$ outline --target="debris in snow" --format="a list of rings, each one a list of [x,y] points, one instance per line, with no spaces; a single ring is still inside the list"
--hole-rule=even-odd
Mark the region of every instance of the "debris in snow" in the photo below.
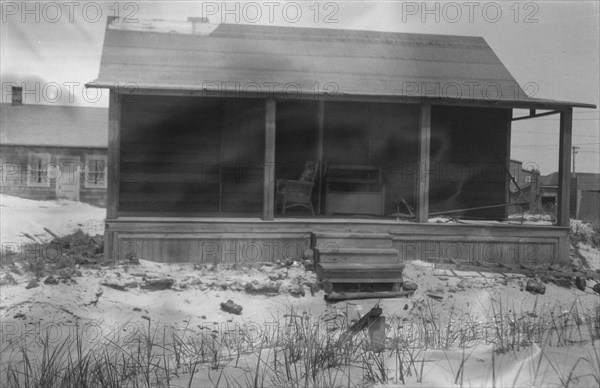
[[[581,291],[585,291],[586,281],[585,277],[579,276],[575,278],[575,286],[581,290]]]
[[[535,294],[544,294],[546,290],[546,286],[541,282],[534,279],[531,279],[527,282],[525,290],[529,292]]]
[[[169,289],[173,286],[174,282],[174,279],[170,278],[159,278],[155,279],[146,279],[144,283],[142,284],[141,288],[149,290],[164,290]]]
[[[464,289],[471,288],[472,284],[471,283],[468,279],[463,279],[458,282],[457,287],[464,290]]]
[[[34,288],[39,286],[39,283],[37,279],[33,279],[26,285],[26,289],[29,289]]]
[[[231,300],[226,301],[228,302],[224,302],[220,303],[221,309],[226,312],[237,315],[239,315],[242,313],[243,307],[235,303]]]
[[[576,287],[582,291],[585,291],[586,287],[586,278],[584,277],[576,277],[575,279],[575,283]]]
[[[275,282],[259,283],[256,279],[251,282],[246,284],[245,289],[246,292],[252,294],[278,294],[281,283],[279,282]]]
[[[305,293],[304,288],[302,285],[298,284],[298,285],[291,286],[288,291],[290,295],[297,296],[297,297],[301,296],[305,296]]]
[[[57,239],[61,238],[59,236],[49,229],[45,227],[43,229],[53,237],[53,238]]]
[[[44,280],[44,284],[51,285],[55,285],[59,284],[59,281],[55,278],[53,276],[49,276]]]
[[[121,284],[114,282],[102,282],[100,284],[106,287],[121,291],[125,291],[127,290],[125,286]]]
[[[573,284],[571,279],[570,278],[562,277],[550,277],[547,281],[557,285],[564,288],[571,288]]]
[[[415,282],[410,281],[406,280],[408,281],[404,281],[402,285],[402,289],[405,291],[413,291],[417,290],[418,286]]]
[[[437,301],[441,301],[443,300],[443,296],[438,295],[430,293],[427,293],[426,295],[431,298]]]
[[[348,328],[344,334],[340,337],[339,344],[342,344],[364,329],[367,328],[370,320],[373,320],[381,316],[383,311],[379,305],[377,305],[374,307],[357,321],[350,326]]]
[[[4,274],[0,275],[0,286],[15,285],[18,283],[10,273],[2,273]]]
[[[336,292],[332,292],[324,296],[324,299],[328,302],[333,303],[346,300],[361,299],[374,299],[393,298],[397,298],[408,297],[413,295],[414,291],[384,291],[376,292],[370,291],[368,292],[344,292],[340,293]]]

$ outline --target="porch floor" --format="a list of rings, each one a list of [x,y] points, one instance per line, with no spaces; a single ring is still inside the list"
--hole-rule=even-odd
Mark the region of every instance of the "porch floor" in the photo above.
[[[300,216],[292,217],[277,217],[272,221],[265,221],[259,217],[138,217],[126,216],[106,221],[117,222],[155,222],[168,223],[172,222],[183,223],[228,223],[251,224],[257,223],[276,224],[280,223],[291,224],[364,224],[391,225],[429,225],[433,224],[438,225],[482,225],[489,226],[494,225],[499,226],[503,225],[533,227],[550,227],[555,226],[551,221],[532,221],[510,220],[499,221],[495,220],[477,220],[439,221],[439,218],[431,218],[427,224],[419,224],[411,220],[369,217],[327,217],[323,216],[305,217]]]

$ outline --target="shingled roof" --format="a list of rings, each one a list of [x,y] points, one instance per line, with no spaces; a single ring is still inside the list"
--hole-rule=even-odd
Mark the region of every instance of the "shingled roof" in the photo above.
[[[311,94],[324,91],[339,96],[369,96],[399,98],[427,97],[462,103],[470,101],[500,101],[514,107],[549,109],[569,106],[590,107],[594,105],[528,98],[507,69],[482,37],[434,35],[349,30],[206,23],[154,21],[143,21],[134,24],[116,23],[112,19],[108,21],[99,76],[89,87],[115,88],[129,83],[140,89],[171,90],[251,92],[255,91]]]
[[[108,148],[108,109],[72,106],[44,105],[20,105],[14,106],[8,103],[1,103],[0,108],[0,145],[46,146]]]

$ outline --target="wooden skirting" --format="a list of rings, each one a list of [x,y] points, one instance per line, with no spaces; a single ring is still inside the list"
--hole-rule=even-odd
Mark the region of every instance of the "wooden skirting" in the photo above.
[[[273,221],[244,218],[227,219],[211,218],[152,218],[129,217],[106,220],[106,259],[111,260],[124,260],[128,257],[163,262],[271,262],[288,258],[300,260],[305,250],[311,248],[311,234],[316,233],[390,233],[393,237],[393,247],[399,251],[401,261],[420,260],[434,262],[447,259],[468,263],[475,262],[530,265],[560,263],[568,263],[569,228],[548,226],[492,224],[421,224],[390,220],[358,219],[277,218]]]

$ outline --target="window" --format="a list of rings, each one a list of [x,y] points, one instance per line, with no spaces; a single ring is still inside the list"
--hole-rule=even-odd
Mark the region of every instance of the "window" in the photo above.
[[[29,186],[46,187],[50,187],[50,178],[48,174],[48,170],[50,162],[50,154],[38,153],[30,153],[28,166],[29,178],[28,180]]]
[[[85,176],[85,188],[106,188],[107,180],[107,157],[100,155],[86,155]]]
[[[532,176],[528,175],[526,176],[525,177],[525,182],[527,183],[531,183],[531,177]]]

